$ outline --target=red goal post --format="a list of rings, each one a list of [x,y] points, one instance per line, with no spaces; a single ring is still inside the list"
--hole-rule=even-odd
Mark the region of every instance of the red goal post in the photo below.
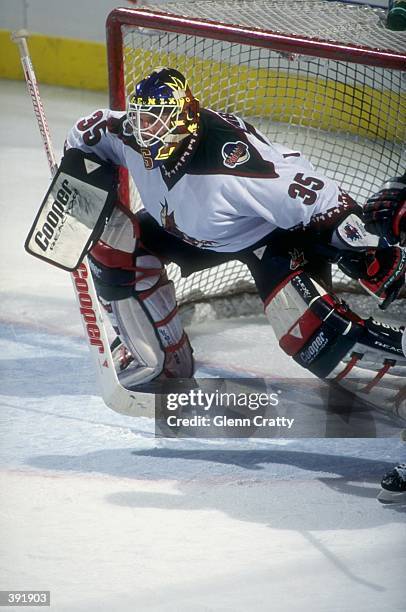
[[[351,7],[323,2],[239,1],[224,0],[220,2],[165,3],[163,12],[157,10],[117,8],[107,18],[107,43],[110,108],[124,111],[126,98],[136,83],[158,65],[170,65],[184,72],[202,105],[238,114],[252,122],[272,140],[301,150],[319,170],[334,179],[360,203],[389,177],[397,174],[405,164],[406,120],[406,35],[385,30],[377,12],[367,7]],[[169,275],[175,280],[179,301],[202,299],[249,289],[252,284],[249,272],[237,262],[233,262],[182,280],[176,266],[170,266]],[[134,209],[141,205],[136,191],[123,171],[119,195]],[[310,7],[311,11],[297,19],[298,4],[302,11]],[[348,286],[343,276],[336,272],[335,281]],[[207,11],[217,19],[207,18]],[[321,12],[316,17],[315,6]]]

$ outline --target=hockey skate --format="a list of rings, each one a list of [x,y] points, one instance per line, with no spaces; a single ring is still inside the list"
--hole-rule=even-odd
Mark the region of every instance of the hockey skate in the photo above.
[[[406,463],[404,463],[396,466],[383,477],[381,483],[382,489],[377,498],[380,502],[385,504],[398,503],[406,503]]]

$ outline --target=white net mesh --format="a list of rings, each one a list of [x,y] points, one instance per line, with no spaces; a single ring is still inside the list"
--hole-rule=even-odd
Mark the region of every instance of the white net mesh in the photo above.
[[[360,204],[388,178],[400,172],[404,153],[406,128],[405,71],[297,54],[293,39],[290,51],[283,53],[262,47],[223,41],[220,27],[218,39],[130,26],[124,26],[124,76],[126,93],[130,93],[136,83],[154,68],[163,65],[175,67],[187,76],[193,92],[199,98],[201,105],[240,115],[255,125],[272,140],[302,151],[319,171],[334,179]],[[257,1],[210,1],[168,3],[154,8],[182,15],[275,31],[348,43],[348,57],[353,43],[405,53],[406,39],[405,33],[391,32],[384,28],[381,12],[364,6],[306,0],[287,2]],[[182,279],[176,266],[169,266],[169,275],[175,282],[179,302],[248,290],[252,287],[252,279],[247,269],[238,262],[233,262]],[[337,271],[334,280],[348,288],[348,281]],[[139,197],[133,187],[132,208],[140,207]]]
[[[243,26],[287,34],[345,43],[373,48],[388,49],[404,53],[406,37],[405,33],[390,31],[385,26],[386,12],[381,9],[358,4],[347,4],[322,0],[221,0],[181,0],[177,2],[138,2],[138,6],[148,6],[152,9],[192,17],[196,17],[217,22],[237,24]]]

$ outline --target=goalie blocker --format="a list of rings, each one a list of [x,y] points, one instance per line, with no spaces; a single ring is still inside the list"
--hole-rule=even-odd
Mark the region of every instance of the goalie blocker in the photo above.
[[[30,254],[68,271],[73,271],[79,266],[92,244],[96,241],[102,232],[106,222],[112,211],[115,199],[117,175],[116,168],[111,164],[105,162],[95,155],[84,153],[77,149],[69,149],[65,154],[48,190],[26,240],[25,247]]]

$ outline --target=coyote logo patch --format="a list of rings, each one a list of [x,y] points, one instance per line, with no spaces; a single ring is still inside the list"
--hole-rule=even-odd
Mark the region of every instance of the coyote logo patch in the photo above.
[[[240,141],[234,142],[228,142],[223,145],[222,150],[223,162],[225,166],[229,168],[233,168],[244,163],[250,159],[250,155],[247,143]]]
[[[361,239],[362,237],[358,229],[353,225],[349,223],[347,223],[344,227],[344,231],[347,238],[351,241],[357,241]]]
[[[343,243],[354,248],[362,248],[376,246],[378,242],[378,238],[368,236],[361,220],[357,215],[351,213],[337,228],[337,234]]]

